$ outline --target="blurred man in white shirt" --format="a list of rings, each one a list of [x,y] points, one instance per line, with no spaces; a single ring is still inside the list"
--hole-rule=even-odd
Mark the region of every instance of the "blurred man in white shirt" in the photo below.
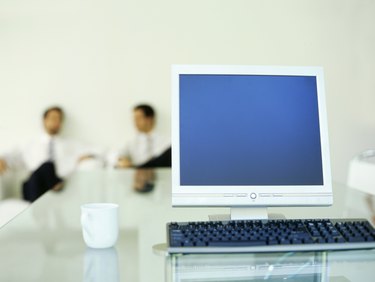
[[[141,104],[134,107],[133,112],[135,126],[138,131],[136,135],[117,156],[115,163],[115,167],[120,168],[148,166],[148,163],[157,164],[153,167],[164,166],[170,166],[170,140],[160,135],[154,131],[155,123],[155,110],[149,105],[145,104]]]
[[[23,196],[25,200],[33,202],[44,193],[51,189],[57,191],[62,188],[63,179],[73,172],[77,164],[81,161],[92,157],[89,152],[77,143],[63,138],[59,136],[61,130],[64,117],[64,111],[59,107],[51,107],[46,110],[43,115],[43,119],[44,133],[21,148],[9,153],[0,158],[0,173],[5,172],[7,168],[13,169],[22,168],[26,169],[30,175],[28,179],[24,182],[23,189]]]

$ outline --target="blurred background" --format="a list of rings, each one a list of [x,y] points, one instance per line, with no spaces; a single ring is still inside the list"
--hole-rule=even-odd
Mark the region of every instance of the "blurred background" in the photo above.
[[[0,154],[41,131],[41,114],[47,106],[58,104],[65,109],[67,116],[63,134],[106,149],[121,146],[134,133],[131,107],[141,102],[149,103],[156,108],[158,115],[157,130],[170,137],[171,64],[214,64],[324,66],[332,169],[332,174],[335,181],[345,182],[349,161],[361,151],[375,147],[375,16],[375,1],[369,0],[200,0],[35,0],[0,0]]]

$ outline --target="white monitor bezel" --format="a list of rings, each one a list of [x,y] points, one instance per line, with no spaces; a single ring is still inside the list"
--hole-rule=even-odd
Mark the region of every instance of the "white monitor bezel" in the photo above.
[[[331,177],[327,119],[325,99],[324,78],[323,68],[319,67],[263,66],[239,66],[217,65],[172,65],[172,72],[172,184],[172,206],[204,206],[208,207],[212,206],[229,207],[261,207],[284,206],[324,206],[331,205],[333,200]],[[303,191],[299,188],[295,186],[282,186],[282,192],[279,186],[231,186],[229,189],[228,186],[186,186],[180,185],[180,155],[179,112],[179,74],[224,74],[255,75],[272,75],[315,76],[317,83],[318,101],[322,155],[323,175],[323,185],[313,186],[303,185]]]

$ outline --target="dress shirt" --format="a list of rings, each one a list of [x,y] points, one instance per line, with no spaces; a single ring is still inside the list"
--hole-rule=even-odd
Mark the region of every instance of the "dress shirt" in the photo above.
[[[143,164],[152,158],[160,155],[171,146],[170,141],[166,138],[154,132],[148,133],[137,133],[134,139],[131,140],[126,146],[126,147],[121,150],[118,157],[125,157],[129,158],[133,165],[137,166]]]
[[[73,172],[77,165],[79,157],[89,154],[88,150],[83,146],[77,142],[57,136],[51,136],[45,133],[42,134],[42,135],[32,140],[25,145],[4,156],[5,159],[10,168],[17,168],[21,167],[25,169],[30,173],[34,171],[44,163],[51,160],[51,153],[52,153],[54,164],[55,162],[56,172],[59,177],[64,178]],[[53,153],[50,148],[51,139],[53,139]]]

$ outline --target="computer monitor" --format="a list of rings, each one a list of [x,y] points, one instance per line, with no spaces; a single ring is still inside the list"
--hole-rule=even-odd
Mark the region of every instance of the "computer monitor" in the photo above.
[[[324,206],[332,204],[332,192],[323,71],[320,67],[246,66],[222,66],[174,65],[172,71],[172,206],[230,207],[232,219],[252,217],[261,218],[267,217],[266,208],[278,206]]]

